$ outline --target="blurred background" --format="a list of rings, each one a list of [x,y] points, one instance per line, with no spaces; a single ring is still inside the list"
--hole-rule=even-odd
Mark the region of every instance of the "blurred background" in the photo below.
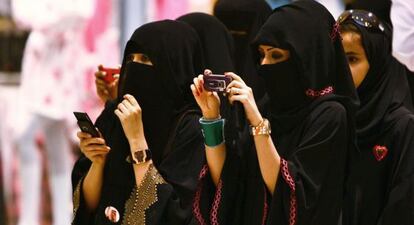
[[[123,47],[134,30],[141,25],[150,21],[165,19],[174,19],[188,12],[212,12],[216,0],[35,0],[0,0],[0,225],[38,225],[33,220],[39,219],[42,225],[51,224],[68,224],[64,219],[59,222],[53,218],[70,216],[71,200],[61,196],[68,195],[66,188],[70,186],[70,171],[78,153],[78,143],[75,133],[77,129],[76,121],[72,114],[73,111],[86,111],[94,121],[104,107],[95,93],[94,74],[99,64],[112,67],[120,64]],[[390,1],[383,0],[367,1],[320,0],[336,18],[347,7],[357,7],[370,10],[389,22]],[[267,0],[272,9],[288,3],[291,0]],[[27,207],[35,202],[37,207]],[[41,181],[35,181],[39,176]]]

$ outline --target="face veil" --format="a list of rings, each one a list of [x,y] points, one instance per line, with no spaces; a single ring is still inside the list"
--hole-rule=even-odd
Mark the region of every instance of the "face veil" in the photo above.
[[[124,205],[135,185],[133,169],[131,164],[126,163],[125,159],[130,153],[130,147],[120,122],[114,113],[117,106],[123,99],[124,94],[130,94],[134,96],[142,109],[142,119],[146,141],[152,153],[154,166],[162,173],[168,171],[179,174],[184,172],[173,168],[179,161],[174,164],[161,165],[164,161],[164,152],[177,118],[184,112],[191,109],[196,109],[196,104],[189,88],[193,78],[203,67],[202,51],[200,41],[195,31],[188,25],[179,21],[164,20],[143,25],[134,32],[126,46],[124,54],[118,91],[118,101],[108,104],[96,126],[101,130],[107,143],[113,150],[108,153],[104,176],[109,179],[104,179],[102,194],[103,198],[99,206],[103,207],[108,205],[115,206],[123,216]],[[129,56],[134,53],[143,53],[152,61],[152,66],[131,61]],[[170,183],[180,185],[184,191],[191,188],[192,183],[182,183],[177,177],[171,178]],[[173,155],[183,159],[187,157],[188,149],[184,149]],[[182,198],[188,201],[186,192],[178,192]],[[101,218],[102,225],[106,218]],[[104,207],[97,210],[103,211]]]
[[[258,59],[257,50],[259,45],[268,45],[290,50],[290,59],[278,65],[269,65],[261,66],[261,71],[267,71],[266,77],[272,81],[266,84],[267,90],[273,93],[278,82],[288,82],[291,88],[297,90],[290,96],[285,96],[285,101],[292,101],[291,107],[287,110],[272,107],[272,118],[282,127],[290,128],[295,125],[313,108],[322,102],[328,100],[335,100],[341,102],[350,111],[355,111],[358,104],[358,98],[353,83],[352,78],[343,49],[341,41],[335,27],[335,21],[326,9],[321,5],[312,1],[303,0],[276,9],[263,26],[254,40],[252,47],[256,50],[254,58]],[[272,105],[277,105],[278,101],[275,96],[269,100]],[[273,70],[269,71],[269,67],[279,67],[277,71]],[[289,81],[285,80],[290,74]],[[280,98],[284,97],[279,94]]]

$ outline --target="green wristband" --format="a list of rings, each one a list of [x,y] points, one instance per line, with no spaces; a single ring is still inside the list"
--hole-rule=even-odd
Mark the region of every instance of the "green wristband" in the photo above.
[[[202,117],[199,121],[201,125],[203,134],[205,141],[205,145],[209,147],[215,147],[223,143],[224,141],[224,127],[225,121],[224,119],[210,120],[206,120]]]

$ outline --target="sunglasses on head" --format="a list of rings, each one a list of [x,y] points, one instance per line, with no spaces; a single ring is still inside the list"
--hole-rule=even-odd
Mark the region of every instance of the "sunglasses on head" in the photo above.
[[[380,30],[378,31],[383,32],[385,28],[384,27],[384,26],[380,21],[373,13],[367,11],[354,9],[352,10],[348,10],[342,13],[339,17],[337,21],[340,25],[347,21],[352,21],[356,23],[361,26],[365,27],[366,28]]]

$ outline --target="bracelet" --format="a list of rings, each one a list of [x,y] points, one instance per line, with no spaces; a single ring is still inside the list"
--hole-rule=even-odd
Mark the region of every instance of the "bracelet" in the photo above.
[[[271,128],[270,124],[268,120],[264,118],[257,126],[250,126],[250,134],[254,136],[261,135],[270,135],[271,133]]]
[[[200,118],[199,122],[202,128],[202,132],[204,137],[205,145],[209,147],[215,147],[223,143],[224,141],[224,128],[225,120],[220,117],[219,119],[211,120],[207,120],[203,118]]]

